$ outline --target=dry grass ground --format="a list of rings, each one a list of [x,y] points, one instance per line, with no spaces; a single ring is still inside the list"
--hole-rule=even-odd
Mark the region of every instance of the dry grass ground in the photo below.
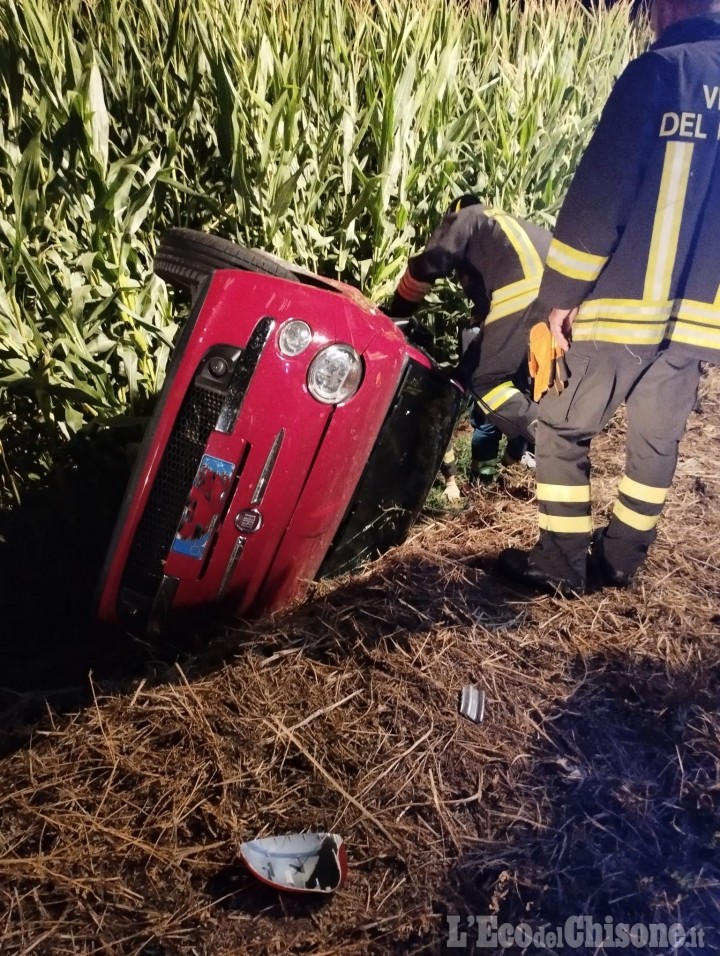
[[[720,952],[720,739],[720,372],[713,370],[703,381],[701,404],[692,418],[657,544],[637,587],[630,592],[600,592],[575,601],[535,596],[504,585],[482,570],[501,548],[534,540],[533,482],[529,474],[509,478],[504,488],[473,492],[463,512],[426,518],[406,544],[357,576],[319,586],[306,604],[274,619],[225,632],[174,665],[159,661],[133,679],[99,682],[83,706],[72,708],[72,693],[38,713],[33,696],[8,696],[0,789],[0,950],[5,956],[107,953],[152,956],[249,954],[427,954],[447,951],[449,915],[496,914],[501,922],[556,926],[577,913],[631,923],[668,922],[704,928],[705,952]],[[345,886],[328,900],[283,896],[254,881],[238,862],[238,844],[249,837],[312,828],[330,829],[345,836],[351,871]],[[620,471],[623,423],[619,417],[594,446],[596,518],[608,510]],[[457,714],[457,691],[469,681],[485,688],[488,703],[484,722],[475,726]],[[470,929],[465,952],[475,951]]]

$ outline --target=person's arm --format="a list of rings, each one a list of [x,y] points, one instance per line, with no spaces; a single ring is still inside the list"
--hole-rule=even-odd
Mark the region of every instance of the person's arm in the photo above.
[[[539,299],[551,309],[550,324],[559,344],[566,348],[569,332],[578,307],[588,295],[618,244],[642,181],[646,161],[657,140],[661,79],[659,72],[659,58],[646,54],[629,64],[614,86],[595,131],[575,173],[559,214],[539,292]]]
[[[453,448],[449,448],[446,452],[444,456],[440,471],[445,483],[445,487],[442,494],[448,501],[458,501],[461,495],[456,478],[456,460]]]
[[[410,258],[405,272],[386,312],[390,317],[406,317],[412,315],[424,300],[436,280],[449,276],[465,261],[470,240],[477,220],[478,205],[446,215],[431,236],[424,250],[419,254]]]

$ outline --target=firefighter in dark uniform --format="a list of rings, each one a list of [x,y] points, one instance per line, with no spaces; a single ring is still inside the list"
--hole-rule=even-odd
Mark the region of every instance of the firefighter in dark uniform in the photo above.
[[[551,236],[547,230],[498,210],[487,208],[475,196],[467,195],[455,200],[421,253],[411,257],[386,313],[395,318],[411,316],[423,301],[435,280],[455,274],[465,293],[473,303],[472,325],[479,331],[469,337],[456,374],[463,385],[471,391],[488,420],[511,440],[534,441],[537,406],[527,394],[528,315],[534,305]],[[442,467],[446,478],[454,473],[450,454]]]
[[[656,536],[656,525],[675,471],[679,443],[696,400],[701,361],[717,362],[720,357],[720,263],[717,234],[720,217],[720,2],[716,0],[652,0],[650,20],[658,41],[625,69],[613,89],[594,134],[576,172],[560,212],[540,291],[540,301],[550,308],[549,325],[557,344],[567,351],[568,387],[558,395],[551,391],[541,400],[536,449],[540,538],[532,551],[509,549],[500,555],[495,570],[544,590],[583,593],[588,573],[601,585],[628,587]],[[610,522],[592,536],[589,445],[623,401],[627,412],[626,462]]]

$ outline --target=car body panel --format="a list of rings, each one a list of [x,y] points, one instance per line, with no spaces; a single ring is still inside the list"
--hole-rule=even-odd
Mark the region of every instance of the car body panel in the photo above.
[[[234,269],[217,270],[201,289],[173,357],[166,384],[141,449],[100,581],[99,620],[145,634],[155,634],[215,605],[241,616],[271,612],[299,597],[320,569],[352,504],[352,499],[409,366],[438,376],[429,357],[409,344],[400,330],[354,288],[326,280],[305,284]],[[337,405],[324,404],[312,396],[307,385],[308,366],[323,348],[332,343],[350,344],[362,358],[365,373],[355,396]],[[299,355],[288,357],[278,349],[278,332],[288,319],[303,319],[313,331],[311,344]],[[460,388],[444,383],[445,389],[459,400]],[[430,482],[440,462],[436,449],[431,467]]]

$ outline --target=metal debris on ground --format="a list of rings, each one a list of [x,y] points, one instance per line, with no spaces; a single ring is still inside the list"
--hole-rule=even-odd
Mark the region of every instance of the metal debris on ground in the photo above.
[[[280,836],[263,838],[243,843],[240,848],[240,853],[248,869],[261,881],[278,889],[294,892],[331,893],[341,886],[347,874],[347,860],[345,847],[341,836],[329,833],[297,833]]]
[[[465,685],[460,692],[459,713],[475,723],[479,723],[484,719],[485,703],[485,692],[473,685]]]

